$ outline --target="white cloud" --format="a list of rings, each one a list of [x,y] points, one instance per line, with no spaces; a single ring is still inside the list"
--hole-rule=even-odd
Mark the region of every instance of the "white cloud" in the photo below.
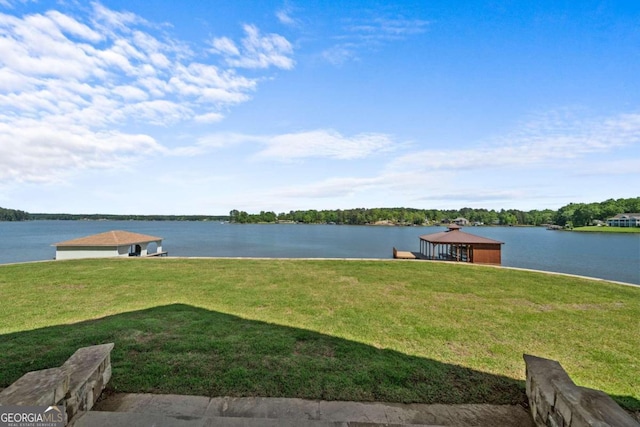
[[[632,175],[638,175],[640,168],[640,157],[616,160],[601,160],[597,162],[592,162],[588,163],[582,162],[574,162],[574,175],[582,177],[595,176]]]
[[[118,30],[123,30],[128,32],[131,26],[142,24],[149,24],[146,20],[131,12],[120,12],[109,9],[98,2],[92,2],[94,13],[92,18],[93,24],[101,29],[112,33]]]
[[[99,33],[86,25],[79,22],[73,18],[56,11],[49,11],[45,15],[54,22],[60,30],[62,32],[70,34],[94,43],[103,40],[103,36]]]
[[[122,117],[135,117],[135,120],[142,121],[159,126],[167,126],[182,121],[187,120],[193,116],[191,110],[183,104],[166,100],[151,100],[134,103],[124,106],[120,111]]]
[[[210,124],[221,121],[228,106],[248,101],[257,87],[258,77],[244,77],[232,68],[224,69],[197,57],[184,43],[168,36],[155,25],[132,13],[115,11],[96,2],[89,10],[80,9],[72,14],[54,10],[20,16],[0,12],[0,164],[2,179],[25,181],[55,181],[77,169],[114,167],[117,163],[126,164],[146,153],[170,152],[149,136],[126,133],[127,124],[162,127],[185,122]],[[262,37],[256,27],[247,26],[241,56],[234,59],[258,68],[272,65],[284,68],[292,67],[291,47],[283,37],[271,34]],[[141,150],[130,151],[131,146]]]
[[[605,153],[621,147],[640,144],[640,114],[626,114],[604,119],[577,119],[566,113],[551,113],[533,119],[521,125],[519,130],[504,137],[497,138],[485,145],[469,149],[425,150],[398,158],[389,165],[392,170],[467,170],[497,168],[530,168],[544,165],[549,166],[563,167],[567,165],[567,160],[573,160],[590,154]]]
[[[318,182],[310,184],[287,187],[270,192],[269,196],[275,198],[291,198],[295,199],[302,198],[309,198],[313,199],[322,198],[332,198],[353,196],[356,193],[379,187],[384,184],[384,177],[367,178],[349,177],[343,177],[341,178],[331,178]]]
[[[162,152],[163,148],[152,138],[146,135],[126,134],[116,131],[107,131],[95,132],[81,127],[61,128],[38,120],[20,119],[12,123],[0,122],[0,180],[6,182],[57,182],[78,169],[111,168],[121,168],[127,166],[140,157]]]
[[[299,21],[295,18],[293,16],[294,11],[292,7],[287,6],[275,12],[276,17],[280,23],[289,26],[296,27],[300,25]]]
[[[339,36],[335,37],[339,42],[321,52],[321,58],[334,65],[341,65],[345,62],[359,58],[358,51],[376,49],[385,44],[400,40],[426,32],[430,23],[429,21],[416,19],[408,19],[401,16],[389,17],[376,16],[369,18],[362,18],[356,21],[349,21],[343,24],[343,31]]]
[[[235,43],[230,39],[226,37],[219,37],[221,38],[216,38],[212,40],[212,52],[220,54],[234,56],[239,56],[240,52]]]
[[[138,87],[131,85],[120,85],[113,88],[113,93],[119,95],[123,100],[128,101],[144,101],[149,98],[149,94],[145,91]]]
[[[544,114],[521,124],[518,130],[473,148],[411,152],[389,161],[386,167],[365,177],[347,172],[347,176],[318,176],[316,181],[284,186],[270,191],[267,196],[274,199],[305,200],[312,205],[314,199],[334,198],[333,204],[347,203],[351,200],[367,200],[369,194],[375,195],[370,206],[397,201],[422,206],[443,207],[470,205],[481,207],[519,205],[537,200],[544,201],[558,197],[557,191],[566,191],[564,183],[574,182],[573,177],[585,177],[585,189],[589,189],[587,182],[598,182],[598,176],[608,176],[612,174],[637,174],[640,163],[640,115],[626,114],[608,118],[594,119],[577,118],[569,112]],[[324,140],[301,133],[293,136],[273,137],[259,142],[267,145],[266,153],[283,160],[296,157],[299,146],[304,147],[304,156],[319,156],[337,159],[327,144],[313,142],[305,146],[305,141]],[[620,148],[625,148],[625,159],[616,158]],[[599,156],[597,166],[588,159],[594,155]],[[612,153],[613,158],[604,157]],[[569,197],[563,193],[563,200]]]
[[[380,41],[401,39],[410,35],[425,33],[430,22],[425,20],[413,19],[407,19],[401,16],[397,16],[392,18],[386,17],[376,17],[367,21],[355,22],[346,27],[353,37],[371,41],[372,40]]]
[[[394,142],[388,135],[373,133],[365,133],[347,137],[333,130],[315,130],[313,131],[285,134],[264,138],[263,143],[268,147],[257,154],[258,158],[266,158],[284,161],[314,157],[321,157],[344,160],[365,158],[378,153],[394,150]]]
[[[416,200],[431,201],[457,201],[464,203],[482,202],[496,200],[509,200],[520,199],[533,196],[529,190],[508,190],[486,189],[474,187],[470,187],[463,191],[457,190],[450,190],[445,192],[431,191],[429,195],[416,198]]]
[[[290,16],[290,12],[286,10],[280,10],[276,12],[276,16],[280,22],[286,25],[293,25],[297,22]]]
[[[245,36],[241,42],[241,47],[239,47],[231,40],[225,37],[219,38],[214,38],[211,42],[211,52],[222,55],[230,67],[260,69],[268,68],[272,66],[283,69],[292,69],[294,66],[294,61],[291,57],[293,53],[293,48],[290,42],[282,36],[277,34],[272,34],[262,35],[257,27],[253,25],[244,25]]]
[[[331,199],[330,209],[339,206],[353,207],[357,205],[371,207],[408,205],[414,207],[442,208],[447,209],[452,207],[473,206],[488,208],[495,206],[505,207],[515,201],[519,202],[552,198],[552,194],[546,188],[543,195],[534,183],[523,187],[522,182],[504,183],[499,187],[493,187],[488,184],[484,176],[476,176],[472,178],[468,175],[461,176],[455,173],[438,171],[422,172],[383,172],[364,177],[360,176],[321,177],[315,181],[274,188],[260,194],[266,200],[280,201],[285,207],[297,203],[303,206],[317,206],[320,200]],[[266,201],[266,208],[273,209]]]
[[[21,19],[0,13],[0,59],[0,63],[14,72],[27,76],[63,77],[81,79],[88,78],[96,67],[96,61],[87,54],[88,46],[83,43],[77,43],[70,40],[60,31],[56,23],[46,16],[42,15],[31,15]]]
[[[214,149],[226,148],[243,143],[256,142],[260,142],[262,138],[238,133],[216,133],[200,137],[196,140],[196,144],[188,146],[184,146],[178,147],[169,151],[170,155],[190,157],[202,155]],[[208,118],[206,113],[203,118],[199,121],[204,123],[204,119]],[[215,115],[210,117],[214,119]]]
[[[224,115],[221,114],[216,112],[211,112],[213,113],[207,113],[196,116],[194,119],[196,122],[205,123],[214,123],[223,120],[224,116]]]
[[[358,46],[353,43],[344,43],[332,47],[325,50],[321,53],[322,58],[326,61],[334,65],[341,65],[349,61],[357,58],[357,50]]]
[[[220,148],[243,143],[249,143],[264,147],[255,154],[254,159],[281,161],[285,162],[308,158],[326,158],[340,160],[349,160],[360,159],[383,153],[390,152],[397,148],[398,144],[388,135],[376,133],[362,133],[350,137],[345,136],[334,130],[319,129],[310,131],[274,135],[253,135],[237,133],[229,133],[211,134],[198,140],[197,146],[181,151],[191,153],[200,153],[209,148]]]
[[[247,94],[255,89],[257,81],[239,76],[234,72],[229,70],[223,71],[214,66],[205,64],[193,63],[186,66],[178,65],[173,75],[168,82],[170,90],[178,94],[194,97],[199,101],[216,105],[233,104],[247,101],[249,98]]]
[[[33,80],[29,77],[10,69],[5,67],[6,68],[0,68],[0,93],[7,93],[10,91],[18,92],[16,91],[22,91],[33,87]]]
[[[22,3],[32,3],[38,1],[36,0],[0,0],[0,6],[2,6],[8,8],[13,8],[15,4]]]

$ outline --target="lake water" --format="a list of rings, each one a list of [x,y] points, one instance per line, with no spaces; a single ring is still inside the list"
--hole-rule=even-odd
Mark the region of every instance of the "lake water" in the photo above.
[[[393,246],[402,250],[419,251],[419,235],[442,231],[444,227],[401,227],[285,224],[223,224],[215,222],[113,221],[29,221],[25,222],[0,222],[0,264],[53,259],[55,255],[54,243],[111,230],[125,230],[164,238],[163,247],[171,256],[327,258],[391,258]],[[555,231],[531,227],[466,227],[465,231],[504,242],[502,250],[502,265],[575,274],[631,283],[640,284],[640,234],[586,233]]]

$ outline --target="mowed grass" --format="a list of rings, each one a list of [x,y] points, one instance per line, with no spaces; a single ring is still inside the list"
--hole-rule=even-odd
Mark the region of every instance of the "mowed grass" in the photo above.
[[[640,410],[640,289],[600,281],[514,270],[447,263],[389,261],[181,259],[170,258],[61,261],[0,266],[0,387],[5,387],[28,371],[58,366],[79,347],[114,341],[112,391],[174,393],[216,396],[271,396],[370,401],[442,403],[524,403],[524,352],[559,361],[578,385],[604,390],[626,409]]]
[[[640,227],[615,227],[593,226],[585,226],[583,227],[577,227],[571,230],[573,231],[584,232],[594,232],[615,233],[635,233],[640,234]]]

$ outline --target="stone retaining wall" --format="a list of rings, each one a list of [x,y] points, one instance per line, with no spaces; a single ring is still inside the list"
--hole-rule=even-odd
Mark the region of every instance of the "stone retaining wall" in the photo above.
[[[110,379],[112,373],[110,357],[110,353],[114,345],[114,343],[82,348],[76,351],[63,365],[62,369],[70,373],[69,389],[65,399],[66,408],[69,420],[79,411],[86,411],[91,409]]]
[[[557,361],[537,357],[529,355],[524,355],[526,367],[526,392],[529,402],[532,416],[537,427],[640,427],[640,424],[635,421],[606,394],[600,391],[576,386],[562,367]]]
[[[79,348],[61,367],[29,372],[5,389],[0,392],[0,405],[41,406],[53,406],[62,405],[66,407],[67,417],[69,421],[80,411],[86,411],[92,408],[111,377],[111,368],[110,353],[113,348],[113,343]]]

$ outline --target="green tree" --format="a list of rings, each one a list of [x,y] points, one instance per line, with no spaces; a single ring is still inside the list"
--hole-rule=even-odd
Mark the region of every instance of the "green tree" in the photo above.
[[[572,220],[573,226],[578,227],[586,226],[591,225],[593,220],[599,217],[600,211],[599,207],[594,204],[578,204],[575,209]]]
[[[567,225],[568,222],[573,222],[574,212],[575,214],[576,204],[571,203],[563,207],[558,210],[554,218],[554,222],[558,225],[563,226]]]
[[[498,215],[499,221],[501,225],[513,225],[517,224],[517,217],[512,213],[503,209]]]
[[[248,213],[244,211],[240,211],[237,216],[236,218],[236,222],[241,223],[241,224],[248,223],[250,219],[249,220],[249,215]]]
[[[609,199],[600,203],[600,209],[603,220],[624,212],[624,208],[614,199]]]
[[[26,212],[19,210],[10,209],[4,208],[0,208],[0,221],[22,221],[30,219],[30,215]]]

